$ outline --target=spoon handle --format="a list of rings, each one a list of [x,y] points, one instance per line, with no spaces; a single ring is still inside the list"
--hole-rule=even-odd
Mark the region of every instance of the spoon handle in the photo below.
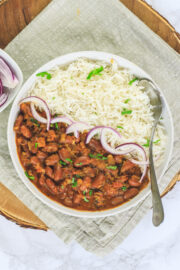
[[[151,185],[152,197],[153,215],[152,219],[154,226],[159,226],[162,222],[164,219],[164,212],[162,203],[158,187],[157,182],[154,165],[153,158],[153,139],[155,130],[159,119],[157,119],[152,130],[150,142],[150,154],[149,158],[150,164],[150,173]]]

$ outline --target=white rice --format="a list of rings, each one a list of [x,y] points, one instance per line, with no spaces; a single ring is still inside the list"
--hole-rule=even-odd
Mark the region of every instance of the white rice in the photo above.
[[[109,142],[113,147],[125,142],[135,142],[141,145],[146,144],[150,136],[153,123],[153,114],[148,95],[143,90],[142,86],[138,85],[138,80],[129,85],[129,81],[133,79],[132,75],[127,70],[119,68],[115,62],[110,65],[106,63],[97,61],[92,61],[80,58],[76,61],[63,68],[57,66],[48,72],[53,76],[49,81],[46,77],[38,77],[33,86],[29,91],[29,95],[34,95],[40,97],[46,101],[53,115],[55,113],[65,115],[76,121],[83,121],[89,123],[92,127],[102,125],[113,127],[123,135],[121,140],[111,134],[108,135]],[[153,146],[153,150],[157,166],[161,163],[165,147],[166,139],[165,129],[160,123],[156,130],[154,141],[161,140]],[[100,75],[92,76],[90,80],[86,79],[90,71],[99,67],[103,65],[104,69]],[[122,115],[121,113],[123,109],[132,110],[132,114]],[[145,150],[148,156],[148,148],[144,147]],[[122,129],[116,127],[118,126],[124,127]],[[124,102],[129,99],[127,103]]]

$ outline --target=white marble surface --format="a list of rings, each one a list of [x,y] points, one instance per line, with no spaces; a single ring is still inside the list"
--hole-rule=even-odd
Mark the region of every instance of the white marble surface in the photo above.
[[[161,269],[166,270],[180,270],[179,256],[180,252],[180,216],[179,212],[180,206],[180,183],[178,183],[172,191],[167,196],[163,198],[163,202],[165,211],[165,220],[161,226],[157,228],[153,227],[151,221],[151,210],[141,222],[122,244],[111,253],[103,258],[100,258],[85,251],[81,246],[74,242],[67,246],[51,231],[47,232],[22,228],[0,216],[0,270],[75,270],[73,269],[84,270],[95,269],[102,270],[121,270],[157,270]],[[172,23],[176,30],[180,32],[180,0],[146,0],[150,4]]]

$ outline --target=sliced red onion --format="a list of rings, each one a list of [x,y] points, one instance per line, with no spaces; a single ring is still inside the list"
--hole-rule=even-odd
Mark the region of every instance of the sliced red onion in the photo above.
[[[32,114],[34,118],[35,119],[41,123],[47,124],[47,119],[43,117],[39,114],[38,113],[35,108],[35,107],[34,103],[31,103],[30,105]]]
[[[104,127],[101,132],[101,143],[104,149],[110,153],[114,155],[125,155],[135,150],[133,149],[131,149],[126,151],[122,151],[112,148],[107,142],[106,135],[106,131],[108,131],[108,130],[115,134],[120,138],[121,138],[121,134],[117,131],[114,129],[110,127]]]
[[[3,87],[1,79],[0,80],[0,97],[3,93]]]
[[[27,102],[31,102],[38,103],[44,110],[46,114],[47,118],[47,130],[49,130],[50,126],[51,118],[51,114],[47,104],[44,100],[38,97],[34,96],[28,96],[30,97],[25,98],[20,101],[20,103]]]
[[[1,57],[0,60],[0,77],[2,81],[3,86],[6,87],[11,88],[15,88],[17,86],[18,82],[18,80],[13,72],[7,64]]]
[[[131,150],[133,148],[135,150],[136,150],[141,153],[142,157],[143,157],[143,161],[139,161],[134,159],[130,159],[134,164],[143,165],[147,165],[150,163],[147,160],[146,152],[145,151],[143,147],[136,143],[131,143],[131,142],[129,143],[125,143],[120,145],[116,147],[116,150],[119,150],[128,146],[130,146]]]
[[[143,179],[146,174],[148,165],[149,163],[148,164],[146,153],[143,147],[136,143],[125,143],[115,148],[118,150],[128,146],[129,146],[133,148],[135,149],[133,150],[137,150],[140,154],[141,153],[143,159],[142,163],[141,161],[133,160],[135,159],[130,159],[130,161],[134,163],[139,165],[143,165],[143,169],[141,177],[139,181],[140,182],[142,182]]]
[[[3,93],[0,97],[0,107],[7,101],[8,97],[8,93],[6,92],[7,93]]]
[[[88,132],[85,142],[87,144],[88,144],[93,136],[101,132],[102,128],[105,128],[105,126],[97,126],[93,128]]]
[[[81,132],[90,128],[90,127],[87,123],[83,122],[75,122],[71,124],[66,130],[66,134],[73,133],[74,133],[74,135],[77,139],[79,136],[78,131],[82,131]]]
[[[57,123],[60,122],[65,123],[69,125],[71,125],[73,122],[71,119],[65,116],[58,116],[60,117],[56,117],[51,120],[52,125],[53,123]]]

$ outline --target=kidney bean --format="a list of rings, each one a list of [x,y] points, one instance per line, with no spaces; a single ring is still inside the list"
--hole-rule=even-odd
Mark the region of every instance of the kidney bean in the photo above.
[[[64,200],[64,203],[69,206],[72,206],[72,199],[71,199],[68,197],[67,196]]]
[[[46,158],[47,158],[48,155],[45,153],[41,151],[38,151],[37,154],[38,159],[42,161]]]
[[[54,155],[50,155],[50,156],[46,158],[45,162],[47,166],[53,166],[59,161],[59,157],[58,154],[52,154]]]
[[[139,191],[137,188],[131,188],[127,190],[124,194],[124,199],[127,200],[137,195]]]
[[[142,184],[139,182],[140,179],[141,178],[135,175],[132,175],[128,182],[130,186],[138,187]]]
[[[105,178],[104,174],[100,173],[94,180],[92,184],[92,188],[98,188],[102,187],[105,183]]]
[[[116,155],[115,157],[114,155],[115,162],[118,163],[122,163],[123,158],[122,155]]]
[[[45,171],[40,161],[36,156],[32,156],[30,160],[31,162],[31,163],[38,173],[44,173]]]
[[[54,177],[54,173],[52,168],[48,166],[45,168],[45,172],[47,176],[53,179]]]
[[[41,186],[45,186],[45,177],[42,173],[39,179],[39,183]]]
[[[87,176],[87,177],[84,178],[80,187],[81,192],[82,191],[86,190],[91,187],[91,178]]]
[[[76,167],[82,167],[91,163],[91,159],[87,156],[82,156],[80,157],[79,157],[75,160],[74,165]]]
[[[113,188],[111,184],[105,184],[104,189],[106,195],[112,197],[113,197],[119,194],[119,193],[118,189],[115,189],[114,186]]]
[[[52,193],[56,195],[59,193],[58,188],[57,187],[51,179],[47,178],[46,180],[46,184],[50,191]]]
[[[55,131],[54,130],[50,130],[48,131],[47,140],[49,142],[53,142],[57,140],[58,136],[57,136]]]
[[[57,163],[54,168],[54,181],[58,181],[62,179],[63,177],[63,171],[59,163]]]
[[[45,147],[46,146],[46,142],[44,137],[38,137],[36,143],[37,141],[38,145],[39,149],[41,147]]]
[[[15,132],[19,131],[21,123],[22,123],[23,119],[23,115],[20,114],[17,118],[14,125],[14,131],[17,131]]]
[[[114,181],[116,182],[112,182],[114,183],[112,184],[114,188],[121,188],[123,185],[123,183],[119,181]]]
[[[31,106],[27,103],[21,103],[20,105],[20,109],[24,114],[28,114],[28,116],[32,117],[32,113],[30,107]]]
[[[28,147],[29,151],[33,153],[33,154],[37,153],[38,150],[36,146],[35,148],[35,142],[33,141],[28,141]]]
[[[24,125],[22,125],[20,129],[21,132],[23,136],[27,138],[31,138],[32,136],[32,134],[29,128]]]
[[[50,153],[57,152],[58,150],[58,145],[55,143],[49,143],[49,144],[44,147],[43,147],[42,151]]]
[[[96,175],[95,171],[96,170],[90,167],[84,167],[83,169],[83,173],[88,176],[93,178],[94,176],[95,178],[95,173]]]
[[[66,163],[68,164],[71,163],[71,155],[69,151],[65,148],[63,148],[59,150],[59,155],[61,159],[62,160]]]
[[[117,197],[116,197],[111,200],[111,204],[113,205],[117,205],[122,203],[124,200],[123,196],[119,196]]]
[[[94,195],[95,201],[94,202],[97,207],[102,207],[104,205],[105,201],[105,199],[102,192],[95,192]]]
[[[127,181],[128,180],[128,176],[127,175],[123,175],[119,177],[118,176],[118,180],[123,183]]]
[[[71,136],[64,133],[62,135],[61,133],[60,143],[71,144],[72,144],[76,143],[80,141],[80,138],[76,138],[75,136]]]
[[[73,200],[74,203],[76,204],[80,204],[81,201],[83,196],[81,195],[83,194],[75,194]]]
[[[91,139],[89,143],[90,148],[95,151],[98,152],[104,152],[104,150],[100,142],[101,141],[94,140],[96,139]]]
[[[107,158],[108,164],[111,165],[115,165],[115,160],[113,156],[112,155],[108,155]]]

